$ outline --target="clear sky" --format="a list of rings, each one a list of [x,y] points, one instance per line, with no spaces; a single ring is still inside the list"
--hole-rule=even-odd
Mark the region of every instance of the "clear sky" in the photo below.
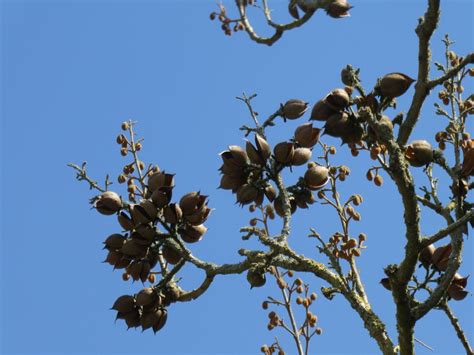
[[[192,246],[194,253],[204,259],[221,263],[238,261],[237,249],[256,247],[255,243],[242,241],[238,229],[249,221],[250,213],[234,204],[234,198],[229,192],[215,189],[219,183],[219,153],[230,144],[243,144],[239,126],[252,123],[244,106],[234,98],[243,92],[258,93],[254,108],[264,117],[274,112],[280,103],[294,97],[314,103],[332,89],[340,86],[340,69],[348,63],[360,68],[365,87],[372,88],[377,77],[396,70],[416,77],[417,41],[414,29],[427,1],[381,1],[355,0],[351,18],[335,20],[319,13],[305,26],[284,35],[283,39],[271,48],[253,43],[242,33],[228,39],[208,17],[216,8],[215,1],[124,1],[83,1],[2,0],[1,5],[1,228],[1,301],[0,352],[4,354],[134,353],[177,354],[256,354],[261,344],[271,342],[276,334],[287,345],[289,339],[280,332],[266,331],[267,316],[260,306],[266,295],[276,295],[274,284],[250,291],[244,276],[218,277],[208,293],[195,302],[171,306],[167,326],[155,336],[150,332],[128,331],[109,309],[118,295],[136,293],[142,286],[121,281],[121,273],[102,263],[105,256],[101,242],[110,234],[119,231],[114,218],[104,217],[89,209],[88,199],[93,196],[85,184],[76,182],[66,163],[88,161],[91,175],[100,180],[109,172],[114,180],[125,162],[115,142],[121,122],[130,118],[140,121],[137,130],[145,137],[143,159],[176,174],[176,197],[195,189],[210,195],[210,206],[216,208],[207,223],[209,230],[203,241]],[[341,190],[344,194],[361,193],[366,201],[361,207],[362,219],[353,232],[366,231],[369,247],[360,259],[360,270],[374,308],[388,324],[391,335],[395,337],[391,295],[377,283],[383,276],[383,266],[400,261],[404,240],[400,200],[391,184],[378,189],[364,179],[365,170],[373,163],[366,157],[353,158],[341,147],[335,161],[349,165],[353,172]],[[314,341],[313,351],[322,354],[366,354],[379,352],[346,302],[337,296],[331,303],[320,297],[313,308],[325,333]],[[473,50],[473,3],[468,0],[443,1],[441,24],[433,39],[434,57],[442,61],[442,38],[447,31],[456,42],[454,49],[461,54]],[[339,229],[332,211],[318,204],[295,217],[291,243],[299,251],[318,260],[325,260],[305,237],[312,226],[326,237]],[[417,337],[444,354],[464,353],[446,319],[435,311],[417,324]],[[446,123],[433,114],[432,101],[427,103],[413,137],[433,140],[434,133],[444,128]],[[474,334],[472,295],[452,305],[471,340]],[[291,122],[273,130],[269,140],[274,143],[290,137],[297,125],[307,119],[307,115],[298,122]],[[473,274],[473,237],[467,240],[461,274]],[[444,224],[438,217],[424,212],[422,231],[428,235]],[[199,282],[200,274],[186,268],[182,283],[190,288]],[[286,18],[286,1],[273,1],[277,18]],[[303,275],[317,293],[324,282]],[[399,102],[399,110],[406,111],[412,89]],[[325,138],[328,143],[337,144],[336,140]],[[416,345],[420,354],[428,351]],[[295,353],[289,344],[287,353]],[[465,90],[472,93],[472,84]]]

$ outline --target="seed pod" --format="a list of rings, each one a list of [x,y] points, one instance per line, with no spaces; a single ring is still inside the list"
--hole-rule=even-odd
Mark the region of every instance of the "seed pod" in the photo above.
[[[104,262],[108,263],[113,266],[114,266],[120,261],[122,257],[122,253],[112,250],[107,254],[106,260],[105,258]]]
[[[432,258],[432,262],[435,269],[440,271],[444,271],[446,270],[449,259],[452,249],[451,244],[448,244],[437,248],[436,249],[433,254]]]
[[[123,235],[119,234],[111,234],[104,242],[105,247],[109,250],[116,250],[120,249],[123,245],[126,239]]]
[[[296,99],[289,99],[282,107],[282,111],[283,117],[291,120],[300,118],[306,111],[308,108],[308,103],[302,100]]]
[[[147,306],[158,301],[156,300],[159,300],[159,296],[155,290],[151,287],[149,287],[143,289],[139,291],[135,298],[137,305],[142,306]]]
[[[468,292],[461,286],[457,284],[453,283],[448,287],[448,288],[447,292],[450,298],[451,298],[458,301],[461,300],[463,300],[468,294]]]
[[[120,250],[124,255],[134,258],[144,257],[146,254],[148,248],[145,246],[138,244],[136,241],[132,240],[127,240],[124,244]]]
[[[118,221],[122,228],[127,231],[131,230],[134,228],[134,224],[128,215],[123,212],[121,212],[118,216]]]
[[[384,76],[378,80],[377,84],[373,90],[379,95],[391,99],[398,97],[404,94],[415,80],[406,75],[402,73],[391,73]]]
[[[151,196],[151,199],[153,203],[158,209],[162,209],[164,207],[171,201],[172,195],[172,187],[161,187],[153,192]]]
[[[327,121],[329,117],[335,113],[337,112],[330,106],[329,106],[325,100],[319,100],[314,106],[312,110],[310,120]]]
[[[145,209],[141,206],[136,204],[131,204],[129,210],[130,208],[130,213],[133,221],[135,225],[146,224],[152,220],[152,219],[147,213]]]
[[[291,165],[296,166],[298,166],[306,164],[311,158],[312,153],[310,149],[306,148],[296,148],[295,150],[294,148],[294,153],[292,158],[291,161]]]
[[[332,115],[328,118],[326,123],[324,127],[324,133],[333,137],[342,137],[342,136],[347,129],[348,123],[348,115],[344,112],[342,113],[336,113]]]
[[[163,246],[162,249],[162,254],[166,261],[171,264],[177,264],[181,259],[181,255],[179,252],[172,248],[167,246]]]
[[[317,165],[313,165],[305,172],[304,179],[305,183],[307,187],[311,190],[316,190],[324,186],[329,180],[329,172],[327,168],[322,166]]]
[[[474,149],[472,148],[464,152],[464,157],[462,166],[461,177],[467,178],[469,176],[474,176]]]
[[[128,313],[124,314],[122,318],[124,319],[129,329],[130,328],[136,328],[140,326],[140,314],[137,308],[134,310]]]
[[[139,261],[135,261],[128,265],[126,269],[126,270],[128,274],[132,277],[133,281],[137,281],[141,278],[141,274],[143,266],[141,262]]]
[[[280,194],[274,201],[273,203],[275,211],[279,216],[283,218],[285,214],[283,203],[283,198]],[[293,214],[296,212],[297,206],[295,198],[291,195],[289,198],[291,214]]]
[[[159,171],[155,173],[154,173],[148,177],[148,186],[149,190],[153,192],[160,188],[165,187],[174,187],[174,174],[170,174],[163,172],[159,172]]]
[[[307,190],[301,190],[303,191],[294,194],[295,199],[297,207],[304,209],[308,208],[308,205],[313,204],[315,201],[314,196],[313,196],[311,191]]]
[[[189,214],[193,213],[196,209],[200,201],[200,193],[198,192],[192,192],[185,194],[180,200],[179,205],[184,215],[185,214]]]
[[[161,329],[166,321],[166,310],[162,309],[156,309],[158,310],[153,310],[149,312],[143,312],[143,313],[140,320],[143,331],[144,330],[148,329],[153,327],[153,329],[155,333]],[[156,326],[156,331],[155,329]]]
[[[224,174],[221,179],[221,180],[219,188],[221,188],[225,190],[231,190],[235,193],[238,189],[241,186],[245,183],[245,179],[242,177],[237,177],[229,175]]]
[[[274,187],[270,184],[266,186],[264,192],[265,195],[270,202],[273,202],[276,197],[276,191]]]
[[[237,190],[236,199],[237,197],[237,202],[243,205],[249,204],[255,201],[255,200],[258,196],[258,192],[259,192],[257,188],[250,184],[244,184]]]
[[[313,127],[312,123],[306,123],[299,126],[295,131],[294,135],[296,140],[302,147],[307,148],[311,148],[318,142],[321,129]]]
[[[342,110],[346,108],[349,104],[350,103],[350,99],[349,95],[346,90],[342,89],[334,89],[330,94],[329,93],[325,99],[326,103],[332,108],[336,111]]]
[[[265,161],[270,157],[271,153],[271,149],[268,143],[264,138],[257,134],[255,136],[255,146],[256,146],[259,153],[264,161]]]
[[[196,226],[201,224],[205,222],[210,214],[211,210],[208,206],[204,204],[198,209],[193,213],[188,215],[185,215],[184,218],[189,224]]]
[[[467,286],[467,283],[469,276],[465,277],[463,277],[458,273],[456,273],[453,278],[452,283],[460,286],[464,288]]]
[[[277,144],[274,148],[274,155],[276,160],[280,163],[285,165],[290,163],[294,153],[294,148],[293,143],[286,141],[288,142],[282,142]]]
[[[141,201],[140,202],[140,207],[143,208],[142,213],[146,215],[146,216],[150,221],[154,221],[156,219],[158,212],[157,208],[156,207],[151,200],[143,200]]]
[[[388,278],[384,278],[382,279],[381,279],[380,283],[381,283],[383,287],[390,291],[391,289],[390,279]]]
[[[181,219],[183,214],[179,205],[173,203],[164,208],[163,213],[164,218],[167,223],[174,224],[178,223]]]
[[[246,278],[252,288],[257,287],[261,287],[266,284],[266,279],[265,274],[262,270],[254,268],[252,268],[248,270]]]
[[[127,295],[122,295],[115,301],[111,309],[115,310],[121,313],[127,313],[133,311],[135,308],[135,300],[133,296]]]
[[[179,230],[182,240],[188,243],[193,243],[197,242],[201,240],[203,235],[207,232],[207,228],[203,225],[194,226],[190,225],[186,225],[185,227]]]
[[[119,195],[112,191],[106,191],[99,196],[95,202],[95,207],[98,212],[104,215],[112,215],[118,212],[122,207],[122,201]]]
[[[326,12],[330,17],[337,18],[349,17],[350,15],[348,11],[353,7],[346,1],[348,0],[333,0],[328,4],[326,8]]]
[[[419,255],[419,260],[423,266],[427,269],[429,268],[432,263],[432,261],[433,255],[436,249],[434,245],[430,243],[430,245],[422,249]]]
[[[405,153],[405,157],[411,165],[415,167],[419,167],[424,166],[430,164],[433,160],[433,150],[431,144],[424,140],[416,140],[411,143],[406,149]]]

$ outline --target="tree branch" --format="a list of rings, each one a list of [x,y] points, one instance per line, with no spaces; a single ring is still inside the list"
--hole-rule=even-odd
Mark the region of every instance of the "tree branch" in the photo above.
[[[423,18],[420,19],[416,31],[419,38],[418,65],[418,76],[412,103],[409,109],[405,120],[400,127],[398,138],[398,142],[401,146],[406,144],[418,120],[421,109],[424,102],[429,93],[430,88],[428,86],[431,54],[430,47],[430,40],[432,35],[438,24],[440,13],[439,8],[440,4],[440,0],[428,0],[428,8]]]
[[[442,309],[449,319],[459,339],[464,347],[466,351],[467,355],[471,355],[474,354],[472,347],[471,347],[467,338],[464,332],[459,323],[458,319],[453,313],[446,301],[444,304],[439,307]]]
[[[439,85],[452,78],[460,71],[466,66],[469,64],[473,64],[474,62],[474,53],[469,53],[459,64],[448,71],[445,74],[438,78],[430,81],[427,84],[427,89],[431,89]]]
[[[429,237],[424,238],[421,243],[421,249],[436,242],[442,239],[447,236],[466,223],[474,219],[474,210],[472,210],[466,214],[460,219],[441,230]]]

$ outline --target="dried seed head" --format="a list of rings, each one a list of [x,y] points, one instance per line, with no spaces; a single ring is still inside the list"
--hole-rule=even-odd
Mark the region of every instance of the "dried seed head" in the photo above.
[[[330,106],[329,106],[325,100],[319,100],[314,106],[312,110],[310,119],[313,120],[323,121],[327,121],[329,117],[335,113],[337,112]]]
[[[350,103],[350,99],[349,95],[346,90],[342,89],[334,89],[325,99],[326,103],[330,106],[336,111],[342,110],[346,108],[349,104]]]
[[[307,170],[304,176],[304,180],[307,187],[312,190],[316,190],[324,186],[329,180],[329,172],[327,168],[322,166],[317,165],[313,165],[312,167]]]
[[[411,165],[415,167],[419,167],[424,166],[430,164],[433,160],[433,150],[431,144],[424,140],[416,140],[411,143],[407,148],[405,152],[405,156],[408,161]]]
[[[277,144],[274,148],[274,155],[276,160],[280,163],[285,165],[290,164],[292,157],[293,159],[294,151],[294,147],[293,143],[286,141],[288,142],[281,142]]]
[[[252,268],[248,270],[246,278],[252,288],[255,287],[261,287],[266,283],[266,279],[265,274],[262,270],[254,268]]]
[[[326,12],[330,17],[337,18],[349,17],[350,15],[348,11],[353,7],[348,3],[348,1],[346,0],[334,0],[328,4],[326,8]]]
[[[300,166],[306,164],[311,158],[312,153],[310,149],[308,148],[295,148],[294,151],[293,157],[291,159],[291,165],[296,166]]]
[[[318,142],[320,134],[320,129],[313,127],[312,123],[306,123],[299,126],[295,131],[295,140],[303,147],[307,148],[311,148]]]
[[[159,298],[159,296],[156,291],[152,287],[148,287],[143,289],[139,291],[135,298],[137,305],[142,306],[147,306],[156,303]]]
[[[207,232],[207,228],[203,225],[194,226],[192,225],[186,225],[185,227],[180,229],[179,232],[181,236],[182,239],[187,243],[194,243],[200,241],[205,233]]]
[[[127,295],[122,295],[115,301],[111,309],[115,310],[121,313],[127,313],[133,311],[135,308],[135,300],[133,296]]]
[[[308,108],[308,103],[302,100],[296,99],[289,99],[282,107],[282,111],[283,117],[291,120],[300,118],[306,111]]]
[[[178,263],[181,259],[181,255],[179,252],[172,248],[168,246],[163,246],[161,251],[164,258],[168,263],[173,264],[173,265]]]
[[[388,98],[392,99],[400,96],[404,94],[415,80],[406,75],[402,73],[391,73],[384,76],[378,80],[377,84],[374,89],[377,94],[382,96]]]
[[[122,207],[122,201],[119,195],[112,191],[107,191],[98,196],[95,202],[95,207],[100,214],[107,215],[112,215],[118,212]]]

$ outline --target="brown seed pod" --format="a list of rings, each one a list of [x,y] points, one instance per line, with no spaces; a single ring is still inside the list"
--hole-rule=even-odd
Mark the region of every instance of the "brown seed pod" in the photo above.
[[[143,289],[139,291],[135,298],[136,304],[140,306],[147,306],[155,303],[159,300],[159,296],[155,290],[151,287],[149,287]]]
[[[312,110],[310,119],[313,120],[323,121],[327,121],[329,117],[335,113],[337,112],[330,106],[329,106],[325,100],[319,100],[314,106]]]
[[[285,214],[283,203],[283,199],[281,195],[280,195],[274,200],[273,204],[275,212],[281,217],[283,218]],[[295,213],[297,209],[296,199],[292,196],[290,196],[289,199],[290,204],[291,214]]]
[[[433,150],[431,144],[424,140],[416,140],[411,143],[406,149],[405,153],[405,157],[411,165],[415,167],[419,167],[424,166],[430,164],[433,160]]]
[[[134,310],[135,308],[135,300],[133,296],[127,295],[122,295],[115,301],[111,309],[115,310],[121,313],[128,313]]]
[[[419,260],[423,266],[427,269],[429,268],[432,263],[432,261],[433,255],[436,249],[434,245],[430,243],[430,245],[422,249],[419,255]]]
[[[178,223],[181,219],[183,215],[183,214],[179,205],[173,203],[164,208],[163,213],[164,218],[167,223],[174,224]]]
[[[305,164],[311,159],[312,151],[308,148],[295,148],[294,151],[293,157],[291,159],[291,165],[296,166],[300,166]]]
[[[447,292],[450,298],[451,298],[458,301],[461,300],[463,300],[469,293],[461,286],[457,284],[453,283],[448,287],[448,288]]]
[[[250,184],[244,184],[238,189],[236,194],[237,202],[242,205],[250,204],[256,200],[259,192],[257,188]]]
[[[143,266],[143,264],[139,261],[135,261],[128,265],[126,269],[127,273],[131,276],[134,281],[137,281],[141,279],[141,274]]]
[[[144,312],[142,315],[140,320],[141,322],[142,329],[145,330],[153,327],[153,329],[155,333],[161,329],[164,325],[166,321],[166,310],[160,309],[159,309],[149,312]],[[156,331],[155,329],[156,326]]]
[[[185,227],[179,230],[181,237],[185,242],[190,243],[194,243],[200,241],[205,233],[207,232],[207,228],[203,225],[194,226],[190,225],[186,225]]]
[[[378,80],[377,84],[373,90],[379,95],[391,99],[398,97],[404,94],[415,80],[406,75],[402,73],[391,73],[384,76]]]
[[[269,184],[265,187],[264,192],[264,193],[267,198],[270,202],[273,202],[276,197],[276,191],[274,187],[270,184]]]
[[[388,278],[384,278],[380,280],[380,282],[384,288],[385,288],[390,291],[391,289],[390,279]]]
[[[127,231],[131,230],[134,228],[134,224],[130,218],[126,213],[122,212],[118,215],[118,221],[122,228]]]
[[[99,195],[95,202],[95,207],[98,212],[104,215],[112,215],[118,212],[122,207],[122,201],[119,195],[112,191],[107,191]]]
[[[474,148],[471,148],[464,152],[464,157],[462,166],[461,177],[467,178],[469,176],[474,176]]]
[[[314,164],[305,172],[304,179],[306,186],[311,190],[316,190],[324,186],[329,180],[329,170],[325,167]]]
[[[252,268],[248,270],[246,278],[252,288],[257,287],[261,287],[266,284],[266,279],[265,274],[262,270],[253,268]]]
[[[113,266],[115,266],[121,259],[123,255],[123,254],[117,251],[111,250],[107,255],[106,259],[103,261]]]
[[[177,251],[174,249],[166,245],[162,247],[162,254],[166,261],[171,264],[177,264],[181,259],[181,254]]]
[[[240,187],[244,184],[246,180],[244,177],[240,176],[233,176],[224,174],[222,176],[219,188],[221,188],[225,190],[231,190],[235,193],[238,189]]]
[[[452,249],[451,244],[448,244],[443,246],[436,248],[432,256],[432,263],[435,269],[440,271],[444,271],[446,270],[449,259]]]
[[[143,257],[146,255],[148,247],[143,245],[138,244],[135,240],[130,240],[129,238],[124,244],[120,250],[124,255],[134,258],[138,258]]]
[[[149,190],[153,192],[163,187],[174,187],[174,174],[170,174],[163,172],[159,172],[154,173],[148,177],[148,186]]]
[[[153,203],[158,209],[162,209],[164,207],[171,201],[172,195],[172,187],[162,187],[152,192],[154,193],[151,194],[151,199]]]
[[[126,239],[124,235],[118,234],[111,234],[104,242],[105,248],[109,250],[116,250],[120,249],[123,245]]]
[[[184,218],[188,223],[195,226],[203,224],[206,221],[212,210],[206,205],[204,204],[197,210],[193,213],[188,215],[185,215]]]
[[[289,119],[291,120],[300,118],[306,111],[308,108],[308,103],[302,100],[298,99],[290,99],[283,105],[282,106],[282,114],[284,118]]]
[[[296,140],[300,146],[307,148],[312,148],[318,142],[321,129],[313,127],[312,123],[306,123],[299,126],[295,131],[294,135]]]
[[[276,160],[280,163],[285,165],[290,164],[292,157],[293,159],[294,151],[294,147],[293,143],[287,141],[285,142],[281,142],[277,144],[274,148],[274,155]]]
[[[138,310],[139,309],[136,309],[132,311],[123,315],[122,317],[125,321],[129,329],[130,328],[136,328],[140,326],[140,314]]]
[[[329,3],[326,8],[326,12],[330,17],[337,18],[349,17],[350,15],[348,11],[353,7],[349,4],[347,0],[334,0]]]
[[[331,92],[331,93],[327,95],[325,99],[326,103],[336,111],[342,110],[346,108],[349,104],[350,103],[350,99],[349,95],[346,90],[342,89],[336,89]]]

